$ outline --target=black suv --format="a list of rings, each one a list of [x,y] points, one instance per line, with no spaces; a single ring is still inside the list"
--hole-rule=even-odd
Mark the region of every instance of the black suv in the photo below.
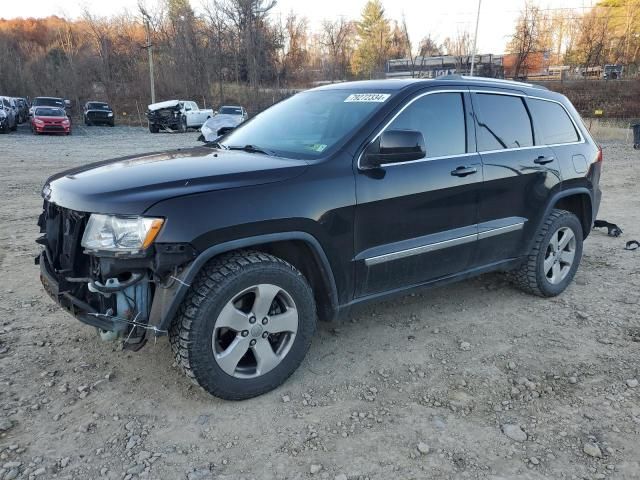
[[[97,125],[101,124],[113,127],[115,125],[114,114],[113,110],[108,103],[95,101],[90,101],[85,104],[83,110],[83,118],[86,126]]]
[[[98,328],[104,338],[123,338],[125,348],[136,350],[150,337],[168,334],[177,360],[187,375],[211,394],[232,400],[256,396],[277,387],[301,364],[316,329],[316,319],[331,320],[360,303],[497,270],[509,272],[517,286],[544,298],[561,293],[573,279],[581,258],[583,239],[588,236],[599,205],[602,155],[567,98],[542,88],[522,83],[450,76],[438,80],[389,80],[335,84],[300,93],[268,109],[213,143],[195,148],[113,160],[73,169],[51,177],[43,187],[44,211],[40,217],[42,254],[37,258],[45,290],[81,321]]]

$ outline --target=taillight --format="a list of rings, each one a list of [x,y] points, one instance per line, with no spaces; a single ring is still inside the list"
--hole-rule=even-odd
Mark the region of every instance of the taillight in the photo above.
[[[603,154],[602,149],[600,145],[598,145],[598,154],[597,152],[596,162],[602,162],[603,160]]]

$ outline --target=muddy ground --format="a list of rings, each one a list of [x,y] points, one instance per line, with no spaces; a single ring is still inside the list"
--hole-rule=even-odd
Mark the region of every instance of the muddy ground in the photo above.
[[[574,284],[560,297],[545,300],[521,293],[496,274],[359,309],[342,323],[321,325],[304,364],[282,387],[257,399],[236,403],[213,398],[192,385],[175,366],[166,337],[136,353],[121,352],[116,344],[99,342],[94,329],[81,324],[54,305],[41,288],[33,258],[38,253],[36,220],[41,208],[40,189],[45,177],[62,169],[119,155],[195,144],[196,133],[152,135],[139,128],[78,127],[71,137],[32,136],[25,127],[0,139],[0,479],[26,478],[283,479],[541,479],[640,479],[640,253],[623,250],[625,240],[640,239],[640,153],[621,143],[604,143],[604,196],[600,217],[621,224],[625,235],[616,239],[595,230],[586,243],[583,261]]]

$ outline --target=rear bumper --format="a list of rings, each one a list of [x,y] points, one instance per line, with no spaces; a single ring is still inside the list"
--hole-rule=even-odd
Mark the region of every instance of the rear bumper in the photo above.
[[[116,331],[122,328],[122,324],[111,319],[102,316],[92,307],[82,300],[75,297],[68,291],[60,291],[59,282],[49,270],[48,262],[44,251],[36,260],[40,268],[40,280],[45,290],[52,299],[65,310],[82,323],[108,331]]]

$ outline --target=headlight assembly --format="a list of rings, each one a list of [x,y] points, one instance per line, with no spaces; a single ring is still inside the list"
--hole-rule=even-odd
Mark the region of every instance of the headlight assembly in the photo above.
[[[84,233],[81,244],[86,249],[92,251],[98,251],[117,252],[133,254],[143,251],[153,243],[165,220],[159,218],[122,216],[98,214],[91,214]]]

